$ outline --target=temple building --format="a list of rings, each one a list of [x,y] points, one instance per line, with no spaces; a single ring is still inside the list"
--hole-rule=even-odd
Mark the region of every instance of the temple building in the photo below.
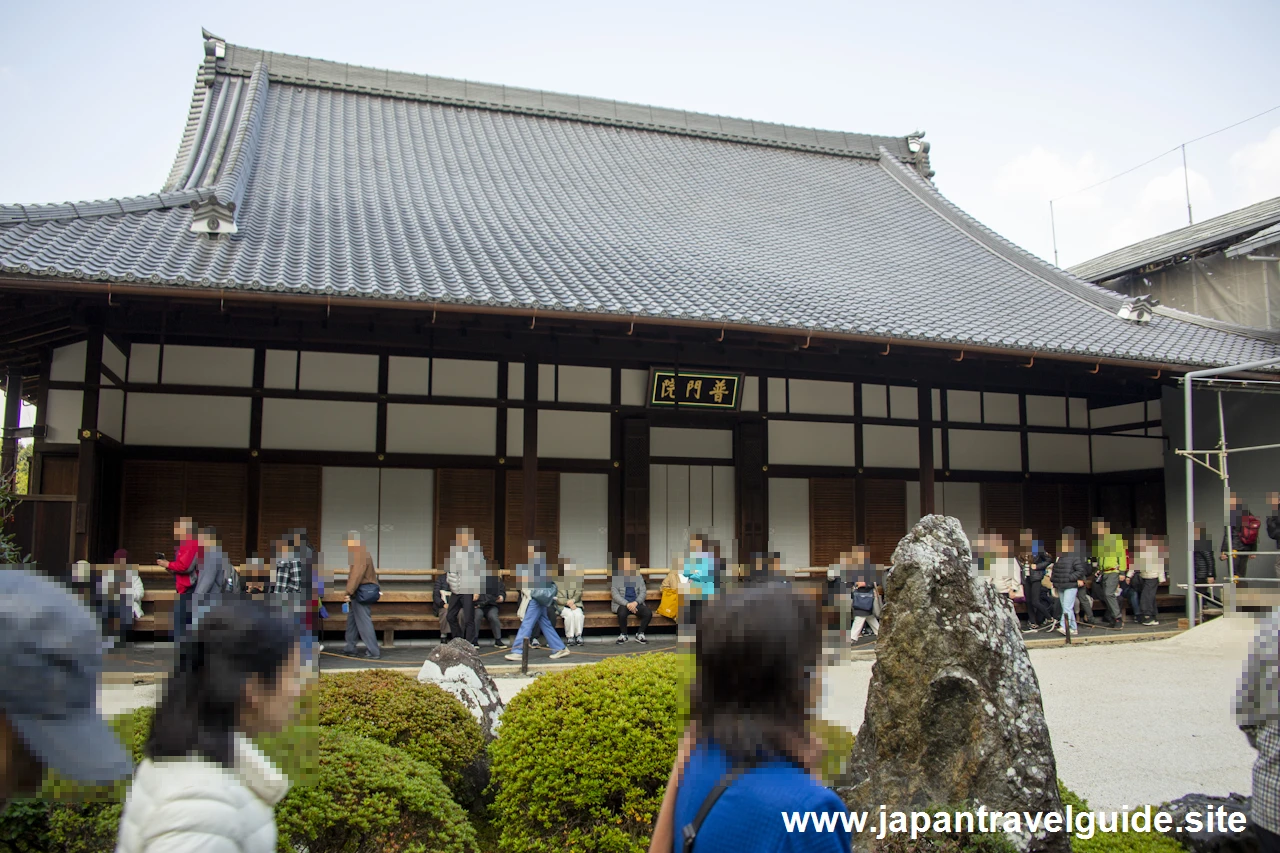
[[[819,130],[369,68],[245,48],[209,35],[170,175],[158,193],[93,202],[0,205],[0,360],[11,402],[5,451],[11,456],[19,395],[37,405],[32,492],[50,496],[40,546],[53,563],[59,535],[74,537],[70,556],[104,561],[119,546],[145,561],[171,546],[173,518],[183,513],[217,529],[238,563],[293,526],[313,530],[326,553],[339,552],[347,530],[361,530],[382,570],[438,568],[457,526],[474,527],[488,555],[507,567],[531,537],[591,568],[626,550],[648,568],[666,567],[692,531],[706,531],[735,559],[770,549],[794,567],[825,566],[852,543],[865,543],[880,563],[922,513],[952,514],[972,533],[1032,527],[1043,540],[1101,514],[1120,530],[1166,531],[1166,467],[1172,452],[1165,426],[1182,372],[1280,357],[1278,334],[1133,300],[1053,267],[984,227],[938,193],[922,132],[893,137]]]

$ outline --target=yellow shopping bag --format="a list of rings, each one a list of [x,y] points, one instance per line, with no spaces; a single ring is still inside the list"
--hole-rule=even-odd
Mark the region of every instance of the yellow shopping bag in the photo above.
[[[662,589],[662,595],[660,603],[656,611],[657,615],[664,616],[672,619],[676,619],[680,608],[680,594],[675,589]]]

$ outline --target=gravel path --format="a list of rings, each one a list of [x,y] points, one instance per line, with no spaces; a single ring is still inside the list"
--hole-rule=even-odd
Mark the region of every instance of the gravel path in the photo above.
[[[1039,678],[1060,778],[1094,807],[1110,809],[1169,800],[1193,791],[1213,794],[1248,793],[1254,753],[1236,727],[1231,712],[1233,695],[1255,623],[1240,619],[1219,619],[1170,640],[1030,650],[1030,656]],[[862,721],[872,663],[850,662],[829,669],[823,715],[856,731]],[[157,686],[103,686],[100,707],[108,715],[156,702]],[[533,679],[507,676],[495,679],[504,700],[508,700]]]

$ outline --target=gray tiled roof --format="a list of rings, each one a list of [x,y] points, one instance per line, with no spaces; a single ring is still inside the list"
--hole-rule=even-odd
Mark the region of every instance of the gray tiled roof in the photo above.
[[[1231,258],[1249,255],[1259,249],[1280,243],[1280,224],[1276,224],[1256,233],[1244,240],[1231,246],[1223,252],[1226,257]]]
[[[1087,281],[1100,282],[1152,265],[1179,261],[1207,250],[1215,250],[1227,244],[1236,242],[1274,224],[1280,223],[1280,196],[1133,244],[1070,267],[1068,272]]]
[[[868,153],[724,136],[564,114],[391,95],[400,75],[227,48],[226,61],[207,61],[187,129],[168,186],[176,193],[208,193],[195,201],[233,209],[239,233],[213,241],[191,232],[192,211],[158,203],[127,214],[105,207],[90,214],[73,207],[35,218],[0,207],[0,271],[59,277],[564,311],[612,316],[687,319],[817,333],[829,332],[1036,353],[1064,353],[1175,365],[1220,365],[1280,356],[1280,337],[1165,312],[1143,327],[1117,320],[1118,295],[1072,277],[1008,243],[947,202],[926,179],[885,144]],[[345,68],[342,86],[330,80]]]

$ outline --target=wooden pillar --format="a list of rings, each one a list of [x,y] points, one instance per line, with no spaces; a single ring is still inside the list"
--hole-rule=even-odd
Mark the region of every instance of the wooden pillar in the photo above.
[[[739,515],[739,561],[745,564],[750,554],[767,550],[768,540],[768,512],[766,462],[766,434],[764,421],[749,420],[738,424],[735,437],[735,476],[737,484]]]
[[[6,372],[6,382],[5,386],[6,402],[3,418],[3,436],[0,440],[0,477],[16,477],[17,443],[16,431],[20,424],[22,385],[22,375],[20,367],[16,365],[9,365]]]
[[[246,557],[257,552],[265,559],[270,560],[269,548],[260,550],[261,478],[260,450],[263,415],[263,390],[265,383],[265,368],[266,350],[258,347],[254,354],[253,377],[253,395],[251,399],[249,444],[250,454],[247,471],[245,535],[245,549]],[[270,531],[267,536],[280,535],[284,531]],[[312,536],[315,531],[308,531]]]
[[[509,555],[514,558],[509,564],[506,552],[507,532],[507,461],[509,410],[509,363],[504,360],[498,362],[498,407],[496,411],[497,420],[495,434],[495,455],[498,465],[495,471],[493,559],[501,567],[508,570],[514,570],[514,566],[519,563],[518,555]]]
[[[630,554],[639,566],[648,567],[650,560],[649,518],[650,506],[650,428],[647,419],[639,417],[622,420],[622,503],[623,529],[621,551]]]
[[[610,557],[622,554],[625,529],[623,479],[622,462],[624,458],[623,421],[620,414],[621,397],[621,370],[614,366],[611,370],[611,385],[610,448],[611,463],[608,474],[607,539],[607,550]]]
[[[524,362],[524,400],[522,470],[523,490],[523,538],[526,543],[535,539],[537,503],[538,463],[537,453],[538,443],[538,412],[537,408],[539,376],[539,366],[537,360],[529,358]]]
[[[932,389],[928,384],[922,383],[918,386],[919,454],[920,513],[922,517],[935,513],[935,468],[933,434]]]
[[[51,358],[47,351],[40,359],[39,383],[36,388],[34,425],[38,436],[45,436],[47,427],[48,389],[50,378]],[[40,449],[43,438],[38,438],[34,443],[28,487],[29,494],[43,494],[42,475],[42,455]]]
[[[98,417],[101,377],[101,368],[104,336],[101,325],[96,323],[90,330],[87,339],[83,397],[79,445],[77,498],[76,511],[76,542],[73,556],[75,560],[93,560],[97,555],[90,553],[96,538],[94,534],[98,511],[97,481],[98,477]]]

